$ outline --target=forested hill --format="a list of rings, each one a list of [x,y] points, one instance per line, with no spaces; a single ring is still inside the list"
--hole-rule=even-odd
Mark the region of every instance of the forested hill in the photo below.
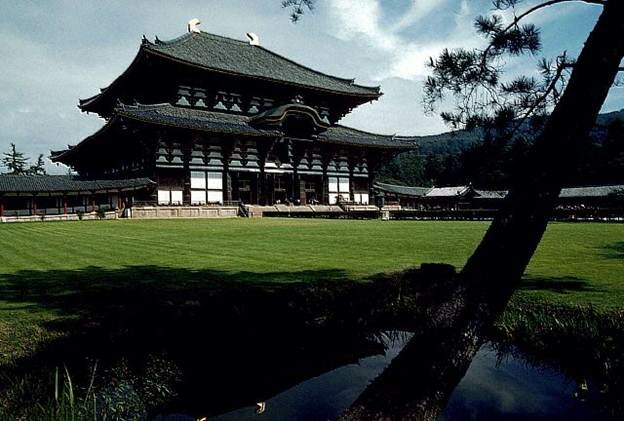
[[[408,152],[400,155],[383,168],[380,173],[380,181],[417,186],[431,186],[456,185],[470,183],[483,188],[507,188],[509,177],[515,158],[525,153],[528,145],[524,142],[485,141],[481,131],[457,131],[422,137],[417,140],[419,147],[418,151]],[[624,109],[599,115],[591,137],[584,146],[583,155],[586,159],[586,163],[580,167],[576,176],[567,183],[580,185],[624,183]]]
[[[419,148],[419,154],[424,156],[435,154],[458,154],[482,142],[483,137],[480,130],[470,131],[462,131],[464,130],[443,133],[435,135],[423,136],[418,140]],[[617,111],[601,114],[597,117],[596,126],[592,134],[593,141],[602,142],[606,136],[608,126],[616,120],[624,121],[624,108]]]

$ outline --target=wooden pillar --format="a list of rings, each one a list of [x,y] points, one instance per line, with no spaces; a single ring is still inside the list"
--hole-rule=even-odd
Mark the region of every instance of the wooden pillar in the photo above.
[[[334,156],[334,149],[331,147],[321,148],[322,174],[322,188],[321,186],[322,195],[319,201],[323,204],[330,204],[328,182],[328,169],[331,162]]]
[[[0,195],[0,217],[3,217],[4,215],[4,201],[3,196]]]
[[[31,215],[36,215],[37,211],[36,195],[34,195],[32,196],[31,209]]]
[[[300,177],[296,168],[295,168],[293,173],[292,176],[291,195],[292,199],[295,204],[304,204],[301,200],[301,188]]]
[[[298,176],[299,194],[299,199],[302,205],[306,205],[307,203],[306,182],[301,176]]]
[[[233,202],[233,193],[232,178],[229,167],[234,149],[234,145],[233,142],[223,142],[221,148],[222,158],[222,162],[224,167],[223,172],[223,197],[224,202]]]
[[[63,213],[66,214],[67,214],[68,206],[67,198],[64,194],[62,198],[63,204]]]
[[[355,193],[354,170],[354,166],[353,162],[348,162],[349,168],[349,201],[353,203],[354,201],[355,203]]]
[[[233,199],[232,198],[232,180],[228,166],[224,166],[223,179],[223,193],[224,201],[227,202],[231,203]]]
[[[94,212],[96,211],[96,205],[95,194],[92,194],[91,197],[91,211]]]
[[[191,205],[191,182],[190,163],[193,145],[196,140],[195,136],[189,139],[185,139],[181,145],[183,157],[183,197],[182,204],[187,206]]]
[[[373,186],[375,181],[375,174],[378,169],[379,165],[379,159],[377,159],[377,156],[372,153],[367,153],[366,157],[368,172],[369,201],[370,204],[374,204],[380,206],[383,204],[377,203],[377,200]]]
[[[261,180],[263,176],[263,173],[254,173],[254,178],[255,182],[253,188],[253,193],[255,197],[251,199],[253,203],[254,201],[254,204],[261,204],[262,200],[262,195]]]
[[[329,199],[328,182],[327,169],[323,169],[322,177],[321,190],[321,196],[318,201],[322,204],[329,204]]]

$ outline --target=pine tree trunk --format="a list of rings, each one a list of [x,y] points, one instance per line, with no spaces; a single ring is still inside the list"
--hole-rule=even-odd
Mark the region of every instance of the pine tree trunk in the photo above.
[[[557,201],[561,189],[579,161],[579,146],[592,127],[618,72],[618,68],[624,55],[624,0],[609,0],[587,41],[578,59],[565,92],[547,122],[544,130],[536,140],[522,172],[516,175],[507,199],[480,244],[463,269],[456,290],[450,292],[445,305],[433,312],[433,324],[430,329],[416,335],[382,375],[373,381],[341,418],[345,420],[358,419],[435,419],[443,409],[450,394],[465,373],[481,342],[483,335],[504,309],[542,237]]]
[[[541,239],[556,203],[562,187],[574,172],[580,159],[579,154],[582,140],[587,137],[614,81],[624,53],[624,2],[620,0],[610,0],[606,5],[596,25],[587,40],[575,66],[564,94],[549,118],[543,131],[537,139],[521,172],[515,176],[508,196],[482,241],[463,269],[462,277],[468,281],[483,284],[508,285],[513,288],[522,275]]]

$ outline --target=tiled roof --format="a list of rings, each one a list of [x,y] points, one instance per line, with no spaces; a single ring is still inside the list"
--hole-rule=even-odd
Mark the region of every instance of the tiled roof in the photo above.
[[[0,193],[31,193],[54,192],[87,192],[115,190],[140,189],[155,184],[153,181],[148,178],[116,179],[106,179],[94,180],[81,178],[76,176],[60,175],[18,175],[2,174],[0,177]]]
[[[209,111],[192,108],[177,107],[170,104],[157,104],[155,105],[141,105],[131,106],[123,105],[117,108],[116,112],[118,116],[132,119],[148,123],[227,134],[240,134],[254,136],[283,136],[282,132],[275,129],[263,129],[250,125],[250,117],[242,115]],[[416,144],[408,137],[401,137],[371,133],[339,125],[329,127],[329,128],[317,137],[318,142],[337,144],[407,150],[416,148]]]
[[[281,132],[274,129],[266,130],[249,125],[249,117],[233,114],[179,107],[168,104],[156,104],[154,105],[121,105],[116,108],[116,115],[139,121],[181,128],[199,130],[227,134],[241,134],[255,136],[280,136]]]
[[[403,186],[385,183],[378,182],[374,184],[374,187],[381,191],[405,196],[416,197],[421,197],[425,196],[427,192],[428,192],[432,189],[428,187],[421,187]]]
[[[345,94],[370,96],[376,98],[380,95],[379,87],[368,87],[355,84],[353,79],[340,78],[322,73],[297,63],[258,45],[251,45],[246,41],[237,40],[204,32],[191,32],[170,41],[158,40],[154,43],[146,42],[143,46],[147,51],[179,61],[215,71],[274,81]]]
[[[469,186],[464,186],[432,188],[404,186],[400,186],[383,183],[376,183],[375,186],[381,190],[413,197],[452,197],[464,195],[473,188]],[[562,188],[559,198],[591,198],[606,197],[610,195],[620,193],[624,194],[624,185],[608,185],[604,186],[593,186]],[[505,190],[480,190],[474,189],[478,199],[502,199],[506,197],[509,191]]]
[[[507,190],[474,190],[477,195],[478,199],[501,199],[506,197],[508,192]]]
[[[455,186],[451,187],[434,187],[424,196],[429,197],[452,197],[461,196],[468,192],[471,188],[468,186]]]
[[[565,188],[561,190],[560,198],[570,198],[593,197],[605,197],[620,192],[624,193],[624,185],[609,185],[605,186],[595,186],[579,187]]]

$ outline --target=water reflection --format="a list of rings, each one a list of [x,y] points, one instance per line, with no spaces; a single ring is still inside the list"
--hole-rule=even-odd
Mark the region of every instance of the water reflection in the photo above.
[[[387,348],[383,354],[361,358],[358,362],[340,367],[316,377],[307,380],[269,399],[266,403],[266,411],[261,415],[255,415],[256,407],[250,406],[217,416],[211,419],[224,421],[229,420],[255,419],[276,420],[329,420],[336,419],[364,390],[371,380],[380,374],[389,363],[400,351],[412,335],[406,332],[385,332],[378,337],[383,338]]]
[[[566,420],[609,419],[608,414],[599,407],[598,396],[588,396],[581,400],[575,396],[577,389],[576,382],[555,369],[546,365],[535,366],[517,353],[502,353],[495,344],[489,342],[483,345],[473,360],[465,376],[454,390],[439,420],[489,419],[500,418],[527,419],[557,419]]]
[[[583,420],[616,419],[600,409],[599,396],[585,396],[583,400],[576,397],[577,383],[555,369],[544,365],[535,366],[516,352],[504,352],[493,342],[486,342],[478,351],[465,376],[454,390],[439,420],[495,419],[499,418]],[[400,335],[395,332],[388,332],[392,338],[384,354],[361,358],[357,363],[343,366],[304,381],[266,400],[266,410],[258,416],[256,406],[252,404],[208,419],[223,421],[252,420],[335,420],[352,405],[373,379],[379,375],[401,351],[412,335],[406,332]],[[156,417],[159,421],[192,421],[197,418],[180,414],[170,414]]]

